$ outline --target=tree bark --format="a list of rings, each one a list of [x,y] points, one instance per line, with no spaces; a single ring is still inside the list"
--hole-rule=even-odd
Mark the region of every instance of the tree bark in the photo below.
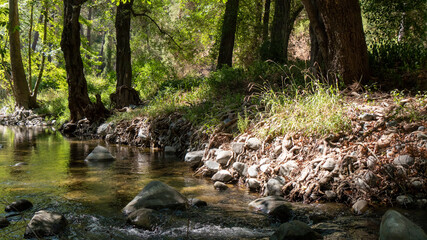
[[[138,105],[140,102],[139,94],[136,90],[132,88],[132,69],[131,60],[130,37],[130,33],[131,19],[133,0],[131,0],[125,3],[121,3],[117,6],[115,23],[116,33],[116,71],[117,75],[116,92],[110,95],[110,99],[114,104],[116,108],[122,108],[131,105]]]
[[[272,25],[271,36],[271,40],[269,52],[269,58],[274,61],[280,63],[285,63],[287,60],[287,45],[289,36],[287,36],[288,32],[288,21],[290,18],[290,0],[275,0],[275,8],[273,21]]]
[[[226,7],[223,21],[221,39],[219,53],[217,65],[217,69],[221,69],[225,65],[231,67],[232,65],[233,50],[234,46],[236,29],[237,29],[237,19],[239,7],[239,0],[227,0]]]
[[[25,71],[22,60],[21,49],[21,45],[19,29],[20,26],[19,21],[18,4],[18,0],[9,0],[9,29],[10,51],[10,60],[12,73],[13,87],[13,91],[15,99],[16,105],[27,109],[33,107],[33,103],[30,100],[30,93],[27,82],[26,77]]]
[[[361,81],[366,81],[369,77],[368,54],[363,30],[360,6],[358,0],[338,1],[302,0],[304,6],[307,11],[311,26],[318,45],[318,51],[314,52],[323,56],[315,58],[325,61],[317,65],[324,66],[326,67],[320,71],[337,76],[342,79],[344,84],[349,85]]]
[[[267,40],[268,42],[269,34],[269,24],[270,14],[271,0],[265,0],[264,8],[263,25],[263,32],[262,39],[263,37],[263,42],[264,44]]]
[[[47,34],[48,17],[49,9],[49,4],[45,2],[44,6],[44,10],[42,16],[44,17],[43,28],[43,41],[42,58],[39,72],[38,77],[33,90],[31,94],[31,98],[35,101],[36,101],[38,93],[38,90],[43,76],[45,64],[46,57],[45,50],[46,52]]]
[[[131,87],[132,81],[131,83],[132,77],[131,59],[130,38],[131,10],[133,4],[133,0],[126,3],[121,3],[117,6],[115,23],[116,33],[116,63],[117,81],[116,88],[123,86]]]
[[[88,95],[87,84],[83,70],[83,64],[80,52],[80,47],[81,43],[80,36],[80,29],[79,18],[82,4],[88,0],[64,0],[64,23],[61,41],[61,48],[64,54],[67,77],[68,91],[69,95],[68,97],[71,122],[75,122],[86,117],[88,119],[92,122],[101,120],[107,116],[108,112],[101,103],[99,98],[96,104],[91,102]]]

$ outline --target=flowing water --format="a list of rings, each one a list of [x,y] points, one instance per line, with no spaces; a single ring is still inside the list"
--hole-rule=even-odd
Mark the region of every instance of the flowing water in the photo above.
[[[106,146],[117,159],[109,164],[91,165],[83,160],[98,144],[105,145],[102,141],[81,141],[64,138],[60,133],[44,128],[33,128],[7,127],[0,126],[0,144],[4,146],[0,151],[0,216],[5,216],[4,207],[9,203],[22,198],[30,200],[35,206],[22,216],[12,218],[12,225],[0,230],[0,239],[22,239],[26,223],[35,211],[45,209],[62,213],[70,223],[66,239],[242,239],[240,238],[257,239],[271,235],[273,225],[265,216],[247,211],[247,204],[258,196],[249,193],[245,190],[233,187],[223,192],[214,191],[211,181],[192,177],[192,171],[174,156],[165,156],[159,153],[147,153],[142,149],[128,146],[112,145]],[[134,228],[127,224],[120,210],[151,180],[159,180],[173,187],[189,198],[198,198],[207,202],[209,207],[182,212],[178,211],[166,215],[164,222],[153,231],[146,231]]]

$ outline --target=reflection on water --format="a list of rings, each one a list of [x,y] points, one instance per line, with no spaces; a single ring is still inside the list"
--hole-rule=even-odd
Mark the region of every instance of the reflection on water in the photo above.
[[[117,160],[111,163],[89,164],[83,160],[98,144],[105,145],[105,143],[96,141],[78,141],[64,138],[57,132],[44,128],[0,127],[0,144],[4,146],[0,151],[0,194],[2,203],[11,202],[19,198],[25,198],[33,202],[35,207],[31,212],[42,209],[48,209],[63,213],[70,222],[69,239],[138,239],[145,238],[162,239],[166,238],[177,239],[187,238],[206,239],[261,238],[272,234],[269,223],[263,216],[247,212],[247,203],[256,198],[237,188],[232,188],[223,193],[216,192],[209,181],[192,177],[190,169],[174,157],[166,157],[159,153],[150,154],[133,147],[113,145],[106,146]],[[159,180],[174,187],[189,198],[197,197],[208,202],[209,208],[174,213],[155,231],[144,231],[133,228],[125,224],[125,220],[120,211],[146,184],[153,180]],[[0,239],[14,238],[19,240],[23,233],[23,226],[18,220],[15,226],[19,229],[11,233],[9,230],[0,230]],[[0,210],[0,216],[4,216],[4,210]],[[28,213],[27,220],[33,213]]]

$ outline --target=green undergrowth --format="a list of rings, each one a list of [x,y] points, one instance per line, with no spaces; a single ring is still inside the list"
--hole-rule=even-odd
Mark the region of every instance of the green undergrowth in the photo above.
[[[114,114],[108,121],[116,122],[144,116],[154,118],[176,112],[180,113],[195,126],[201,128],[209,133],[225,125],[232,120],[237,120],[233,127],[225,129],[235,135],[249,131],[254,133],[263,138],[272,137],[292,132],[319,136],[346,131],[350,128],[350,122],[344,112],[344,104],[339,93],[338,89],[314,78],[301,68],[294,65],[291,67],[283,66],[273,63],[259,63],[248,69],[240,69],[226,68],[216,72],[205,78],[197,78],[191,77],[178,80],[167,80],[159,84],[157,92],[148,99],[144,99],[145,105],[130,112]]]

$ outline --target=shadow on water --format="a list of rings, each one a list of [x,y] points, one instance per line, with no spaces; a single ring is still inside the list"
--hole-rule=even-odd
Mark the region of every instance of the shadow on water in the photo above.
[[[0,126],[0,142],[4,147],[0,152],[0,193],[2,206],[24,197],[34,203],[34,208],[24,214],[24,219],[29,220],[34,212],[43,209],[64,213],[70,224],[67,239],[240,239],[244,238],[255,239],[266,237],[272,234],[271,224],[264,216],[247,211],[247,204],[256,197],[237,187],[233,187],[223,193],[215,191],[210,181],[192,177],[192,171],[174,156],[157,153],[148,153],[138,148],[126,146],[112,145],[106,146],[116,159],[114,162],[102,164],[91,164],[84,161],[87,155],[98,145],[106,145],[102,141],[82,141],[64,138],[57,132],[44,128],[24,128]],[[164,221],[153,231],[140,230],[126,224],[125,219],[120,210],[147,184],[153,180],[159,180],[172,186],[189,198],[198,198],[209,203],[207,208],[193,209],[185,212],[177,211],[165,214]],[[21,219],[13,219],[12,227],[0,229],[0,239],[22,239],[26,222]],[[5,216],[4,211],[0,209],[0,216]]]

